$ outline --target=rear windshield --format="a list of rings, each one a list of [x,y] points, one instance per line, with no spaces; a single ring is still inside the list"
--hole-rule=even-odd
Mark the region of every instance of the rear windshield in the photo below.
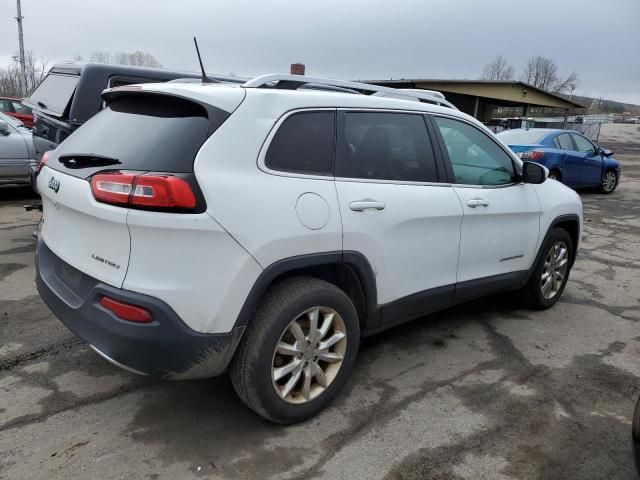
[[[140,94],[115,100],[83,125],[65,140],[56,151],[56,155],[49,160],[48,166],[72,175],[85,178],[99,170],[109,169],[185,173],[192,173],[195,156],[209,134],[209,120],[206,109],[196,103],[169,96]],[[211,119],[219,125],[229,114],[217,109],[215,115],[221,118]]]
[[[31,94],[27,100],[30,104],[59,115],[63,114],[72,97],[80,77],[73,75],[49,74]]]
[[[516,129],[514,130],[509,130],[501,132],[496,135],[502,142],[513,145],[520,144],[536,144],[549,132],[543,132],[533,129],[524,130],[526,129]]]

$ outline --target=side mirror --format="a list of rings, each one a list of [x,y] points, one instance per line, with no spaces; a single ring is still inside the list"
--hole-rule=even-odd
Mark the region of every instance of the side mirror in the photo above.
[[[599,148],[598,151],[599,154],[603,156],[608,157],[612,156],[614,152],[609,149],[601,148]]]
[[[9,126],[7,122],[3,120],[0,120],[0,134],[4,135],[8,135],[10,134],[10,130]]]
[[[537,163],[533,162],[525,161],[522,167],[522,178],[524,183],[537,184],[541,184],[547,179],[549,174],[549,170],[545,167]]]

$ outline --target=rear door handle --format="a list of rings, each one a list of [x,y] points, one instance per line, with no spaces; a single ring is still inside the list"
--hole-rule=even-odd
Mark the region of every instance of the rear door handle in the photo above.
[[[373,200],[367,200],[355,201],[349,204],[350,209],[354,211],[363,211],[369,209],[382,210],[386,207],[386,203]]]
[[[475,208],[479,206],[483,206],[485,207],[489,206],[489,202],[486,200],[478,198],[474,198],[476,199],[471,199],[467,201],[467,205],[472,208]]]

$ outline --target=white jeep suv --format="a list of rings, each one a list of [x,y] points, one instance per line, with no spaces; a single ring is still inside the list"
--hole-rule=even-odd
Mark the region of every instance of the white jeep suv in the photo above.
[[[582,208],[578,194],[554,180],[545,181],[548,171],[538,164],[522,161],[475,119],[458,111],[438,93],[396,90],[364,84],[285,75],[266,75],[241,85],[176,83],[121,87],[104,91],[105,108],[46,156],[37,180],[43,198],[44,220],[37,244],[37,288],[55,316],[105,358],[126,370],[173,379],[215,376],[229,367],[236,392],[251,409],[274,422],[295,423],[316,414],[336,396],[354,365],[361,337],[470,299],[502,290],[519,290],[532,308],[546,308],[556,303],[566,283],[581,238]]]

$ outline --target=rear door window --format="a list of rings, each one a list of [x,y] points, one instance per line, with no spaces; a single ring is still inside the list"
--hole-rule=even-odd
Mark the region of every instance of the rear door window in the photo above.
[[[554,143],[556,143],[559,149],[571,151],[575,149],[575,148],[569,134],[565,133],[559,135],[554,139]]]
[[[32,93],[27,100],[30,104],[41,108],[59,116],[63,114],[69,103],[72,97],[80,77],[73,75],[49,74]]]
[[[196,154],[210,133],[210,122],[218,126],[230,115],[219,109],[210,109],[218,118],[209,118],[206,110],[198,104],[174,97],[137,94],[115,100],[88,121],[65,140],[56,151],[56,157],[49,160],[48,166],[69,174],[85,178],[100,170],[107,169],[185,173],[193,172],[193,165]]]
[[[335,126],[335,111],[297,112],[284,120],[273,138],[266,154],[265,163],[266,167],[275,170],[315,175],[331,175],[333,165]]]
[[[336,161],[335,176],[347,178],[360,178],[376,180],[411,181],[420,182],[438,182],[434,155],[423,115],[388,112],[345,112],[339,129]]]

